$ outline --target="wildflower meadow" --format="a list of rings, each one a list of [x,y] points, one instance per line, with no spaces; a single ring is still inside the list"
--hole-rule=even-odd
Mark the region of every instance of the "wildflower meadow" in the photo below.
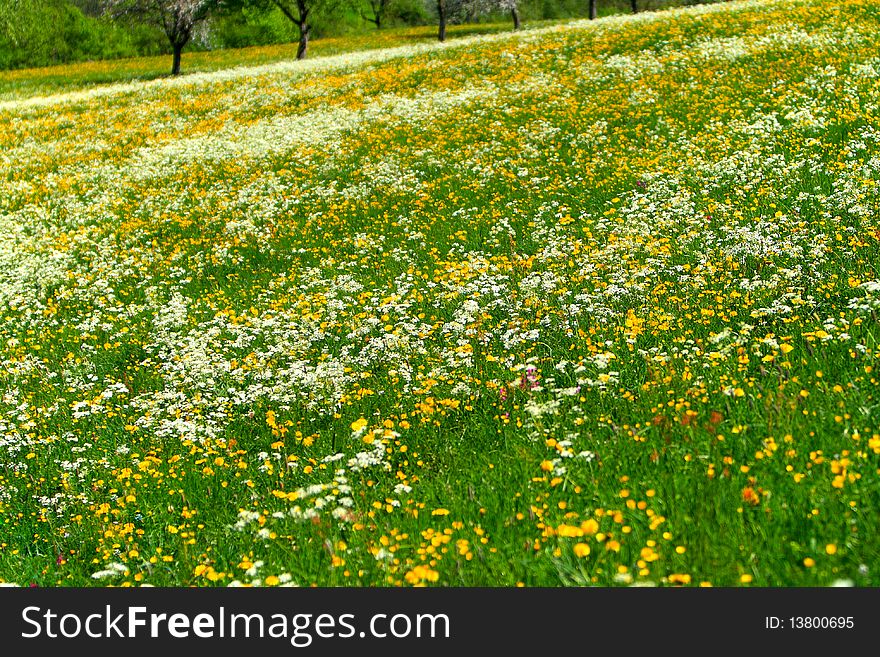
[[[95,77],[66,86],[63,66],[0,87],[0,581],[21,586],[773,586],[880,585],[880,271],[880,5],[869,0],[740,0],[718,4],[529,27],[431,42],[392,42],[297,62],[261,48],[258,61],[236,66],[233,55],[200,53],[229,63],[178,77],[93,84],[122,64],[70,65]]]

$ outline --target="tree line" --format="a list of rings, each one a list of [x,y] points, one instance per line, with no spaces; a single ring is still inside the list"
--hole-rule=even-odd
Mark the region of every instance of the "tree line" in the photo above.
[[[195,41],[202,41],[197,46],[206,47],[205,33],[212,32],[222,35],[220,47],[256,45],[268,37],[270,41],[297,41],[297,59],[307,58],[310,41],[318,28],[325,35],[333,32],[332,25],[344,22],[351,29],[354,21],[373,29],[382,29],[390,25],[436,23],[438,40],[446,41],[448,24],[500,19],[505,16],[514,30],[521,29],[524,13],[534,18],[597,17],[600,11],[614,13],[696,3],[700,0],[0,0],[0,68],[12,68],[86,59],[100,59],[166,52],[171,54],[171,74],[180,74],[183,50]],[[246,25],[257,26],[249,31]]]

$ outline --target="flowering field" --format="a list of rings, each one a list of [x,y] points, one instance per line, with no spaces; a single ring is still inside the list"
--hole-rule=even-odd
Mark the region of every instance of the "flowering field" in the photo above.
[[[167,76],[171,60],[169,55],[151,57],[83,62],[35,69],[0,70],[0,101],[73,90],[102,84],[149,80]],[[437,39],[437,26],[388,27],[365,34],[355,34],[344,37],[323,38],[310,42],[309,57],[335,55],[356,51],[389,48],[418,43],[434,43]],[[183,57],[183,73],[208,72],[244,66],[252,67],[295,59],[298,43],[288,44],[208,51],[186,52]],[[450,25],[448,30],[450,38],[511,30],[511,23],[477,23],[479,24]],[[545,25],[550,25],[551,21],[541,21]]]
[[[866,0],[751,0],[368,52],[0,101],[0,580],[21,585],[762,585],[880,585],[880,418],[878,408],[880,265],[880,6]]]

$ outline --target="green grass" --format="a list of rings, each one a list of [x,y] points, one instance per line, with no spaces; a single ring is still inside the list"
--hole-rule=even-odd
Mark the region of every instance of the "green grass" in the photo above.
[[[880,226],[876,220],[879,140],[871,113],[878,100],[877,9],[872,3],[778,0],[541,26],[518,34],[461,35],[445,47],[423,43],[307,63],[283,63],[285,48],[205,54],[202,65],[281,64],[0,104],[0,460],[0,579],[26,585],[384,585],[508,586],[629,585],[877,586],[880,443],[877,390]],[[76,67],[33,79],[35,94],[76,87],[84,72]],[[126,76],[155,64],[127,62]],[[363,48],[356,38],[335,47]]]
[[[48,67],[7,71],[0,71],[0,101],[59,93],[109,84],[158,79],[170,77],[171,55],[161,56],[84,62]],[[437,26],[392,27],[362,34],[313,40],[309,47],[309,57],[324,57],[360,51],[411,45],[415,43],[431,43],[437,39]],[[294,60],[297,52],[297,43],[218,50],[185,52],[183,58],[183,74],[210,72],[241,66],[256,66]],[[479,23],[448,26],[448,38],[502,32],[512,29],[509,23]],[[528,24],[533,27],[552,24],[549,20]]]

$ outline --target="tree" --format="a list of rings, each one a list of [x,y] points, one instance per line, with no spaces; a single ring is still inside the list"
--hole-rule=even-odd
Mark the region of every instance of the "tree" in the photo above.
[[[514,30],[519,30],[521,27],[521,21],[518,9],[518,0],[498,0],[498,8],[509,11],[513,20]]]
[[[368,0],[368,5],[370,10],[370,14],[366,14],[361,11],[361,16],[367,21],[373,23],[377,29],[381,29],[383,23],[388,13],[391,4],[391,0]]]
[[[521,26],[521,19],[519,11],[519,0],[443,0],[443,11],[441,12],[440,0],[437,0],[441,24],[440,30],[441,34],[440,41],[444,40],[445,34],[445,22],[453,20],[462,20],[466,22],[475,19],[481,15],[499,12],[509,13],[513,21],[514,30],[519,30]]]
[[[337,0],[270,0],[274,5],[290,20],[296,25],[299,33],[299,43],[296,58],[301,60],[306,58],[311,32],[313,19],[319,14],[331,12],[337,5]]]
[[[438,39],[442,42],[446,40],[446,30],[448,14],[447,0],[436,0],[439,24],[438,27]]]
[[[94,46],[89,23],[78,9],[64,0],[0,0],[0,69],[27,66],[45,66],[75,59],[85,52],[94,53],[88,49]]]
[[[589,0],[588,4],[589,12],[589,18],[592,20],[597,18],[597,13],[596,0]]]
[[[173,52],[172,75],[178,75],[180,71],[182,50],[189,42],[197,25],[208,18],[211,12],[221,5],[222,0],[103,0],[104,13],[116,18],[156,24],[162,28],[170,43]]]
[[[630,0],[630,4],[632,13],[634,14],[638,12],[638,7],[637,0]]]
[[[262,11],[272,9],[276,9],[295,25],[298,35],[298,46],[296,58],[301,60],[306,58],[308,49],[315,20],[320,17],[327,17],[337,10],[345,0],[223,0],[224,11],[228,13],[234,13],[246,7]]]
[[[16,14],[20,11],[19,4],[19,0],[12,0],[8,3],[0,3],[0,35],[7,37],[13,43],[17,45],[19,38],[19,31],[17,28],[18,21],[15,20]]]
[[[297,26],[299,34],[299,43],[296,58],[301,60],[306,58],[308,46],[311,34],[311,16],[316,0],[272,0],[273,3],[281,10],[283,14]]]
[[[37,2],[33,0],[0,0],[0,38],[15,48],[24,48],[28,46],[33,46],[35,41],[42,43],[46,41],[44,33],[46,32],[47,22],[58,17],[52,15],[54,7],[47,3]]]

